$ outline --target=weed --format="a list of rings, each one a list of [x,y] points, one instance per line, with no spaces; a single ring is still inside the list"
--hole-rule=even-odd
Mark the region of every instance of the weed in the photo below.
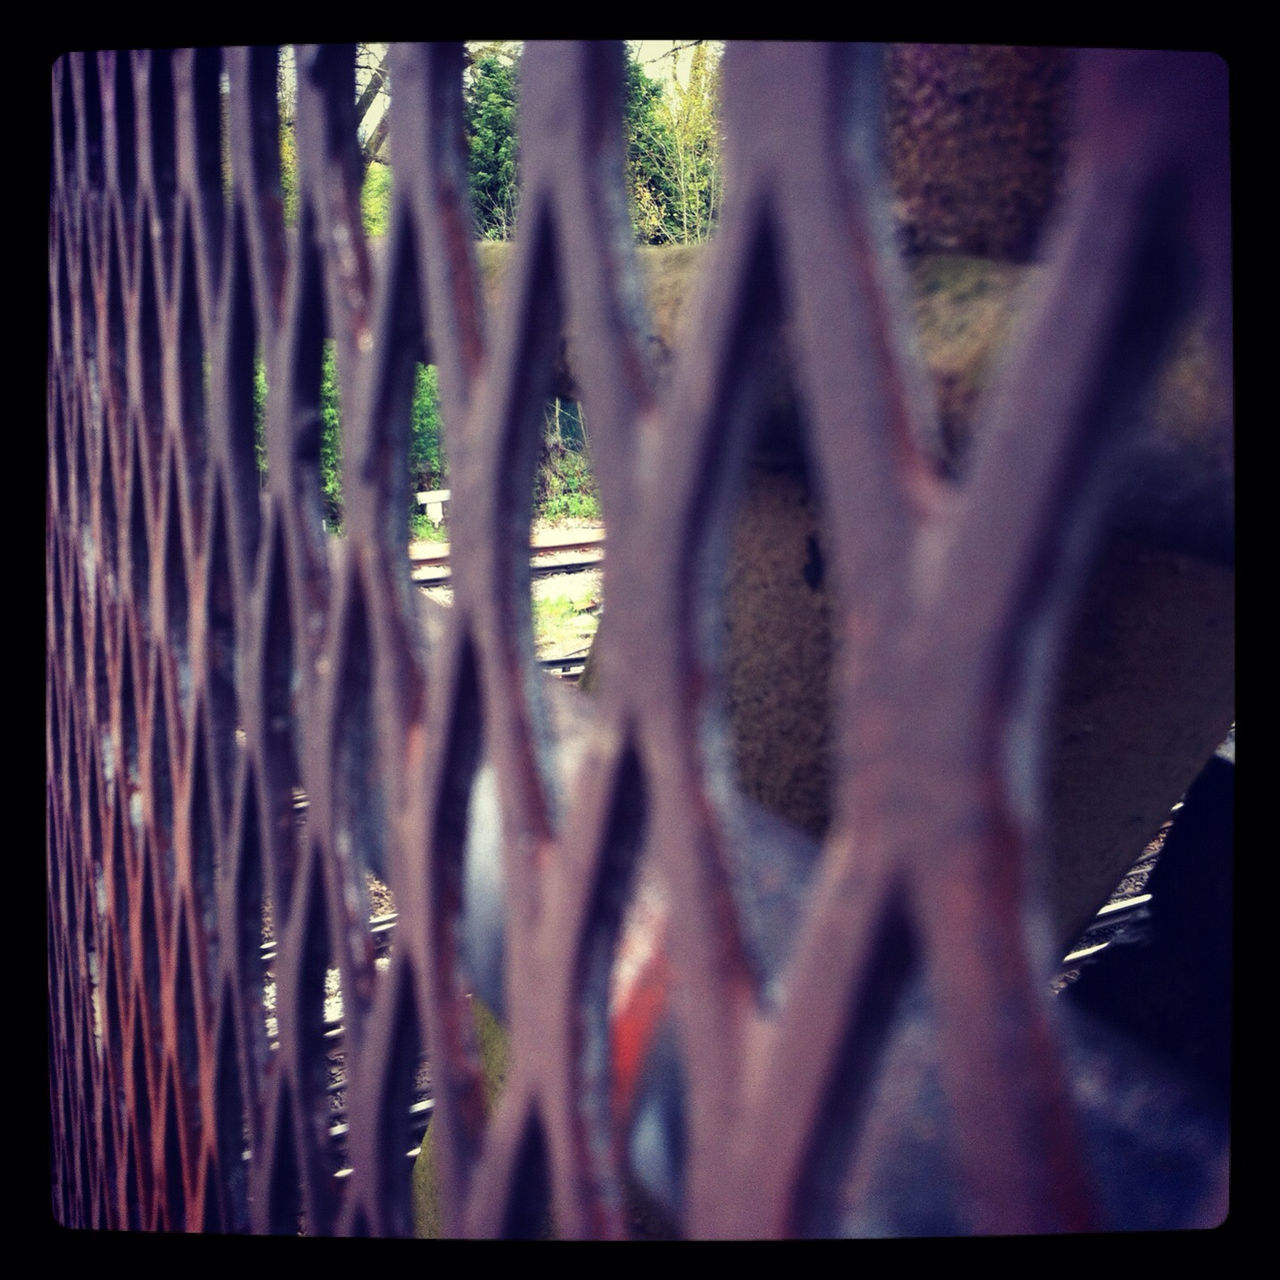
[[[535,482],[534,506],[536,514],[546,519],[598,519],[601,513],[595,481],[587,455],[583,452],[557,442],[551,442],[546,446]]]
[[[438,524],[431,521],[424,511],[415,511],[410,518],[410,540],[415,541],[448,542],[449,538],[447,523],[443,522]]]
[[[532,610],[536,647],[539,653],[573,653],[587,648],[598,624],[599,588],[599,574],[585,573],[549,580],[544,584],[534,583]]]

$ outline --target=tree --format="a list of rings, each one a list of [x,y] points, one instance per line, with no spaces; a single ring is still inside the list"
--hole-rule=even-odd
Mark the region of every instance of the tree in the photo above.
[[[355,78],[357,95],[354,110],[364,178],[362,205],[366,235],[384,234],[389,223],[391,170],[384,150],[390,122],[390,82],[388,68],[389,45],[360,43],[355,46]],[[286,225],[295,226],[297,215],[297,161],[295,135],[297,100],[296,54],[293,46],[282,46],[278,54],[277,94],[280,134],[281,190]]]
[[[389,46],[385,44],[357,44],[356,49],[356,83],[359,91],[355,111],[358,132],[361,140],[361,151],[367,175],[373,163],[386,165],[384,146],[389,131],[390,117],[390,87],[388,67]]]
[[[409,464],[411,492],[441,487],[447,477],[442,447],[437,368],[418,364],[416,368],[410,423]]]
[[[469,147],[468,171],[472,206],[478,234],[487,239],[508,239],[513,234],[518,206],[517,144],[518,63],[511,56],[487,46],[473,58],[465,88],[466,119]]]
[[[390,81],[388,68],[389,46],[385,44],[357,44],[356,49],[356,82],[358,93],[355,111],[364,175],[361,197],[362,217],[366,236],[386,235],[390,224],[392,172],[385,146],[390,124]]]
[[[722,198],[719,135],[719,49],[702,40],[683,46],[673,46],[670,56],[690,50],[689,70],[683,79],[673,71],[668,84],[657,96],[644,92],[642,105],[631,115],[631,83],[635,76],[629,74],[628,123],[638,236],[651,243],[704,241],[714,229]],[[651,82],[632,57],[635,73]]]
[[[627,169],[635,237],[646,244],[680,243],[705,239],[715,226],[721,197],[718,108],[718,46],[700,41],[670,49],[670,57],[691,49],[688,72],[682,78],[673,74],[668,85],[648,75],[631,46],[626,71],[624,118],[627,141]],[[507,239],[513,234],[519,201],[517,135],[520,46],[513,41],[468,45],[469,66],[465,88],[471,198],[478,234],[488,239]]]
[[[712,231],[718,216],[722,192],[719,147],[719,57],[713,61],[707,44],[699,41],[693,49],[687,86],[673,80],[676,101],[671,113],[671,133],[675,140],[675,179],[679,192],[679,207],[683,242],[705,239]]]
[[[663,89],[660,83],[650,78],[633,54],[628,58],[624,111],[624,123],[627,139],[627,168],[634,232],[639,242],[661,244],[676,238],[675,206],[677,189],[661,160],[673,151],[673,143],[666,136],[667,126],[662,108]]]

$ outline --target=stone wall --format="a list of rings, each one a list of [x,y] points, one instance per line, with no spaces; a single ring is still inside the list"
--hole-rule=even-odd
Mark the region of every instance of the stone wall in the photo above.
[[[919,44],[898,44],[889,47],[886,74],[888,150],[897,232],[908,252],[959,252],[1016,261],[1030,260],[1053,205],[1062,194],[1070,123],[1071,51],[1054,48]]]

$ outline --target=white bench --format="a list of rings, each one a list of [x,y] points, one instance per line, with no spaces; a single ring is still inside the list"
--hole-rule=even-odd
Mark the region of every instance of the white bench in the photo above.
[[[438,525],[442,522],[444,504],[450,500],[451,491],[447,489],[442,490],[420,491],[415,494],[418,505],[425,505],[427,509],[427,516],[434,525]]]

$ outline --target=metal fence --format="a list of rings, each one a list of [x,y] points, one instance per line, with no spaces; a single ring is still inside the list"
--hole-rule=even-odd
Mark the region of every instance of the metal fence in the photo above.
[[[412,1231],[406,1118],[426,1061],[446,1232],[487,1236],[541,1227],[548,1207],[560,1236],[626,1235],[632,1141],[611,975],[630,935],[661,935],[666,1057],[656,1133],[676,1230],[697,1237],[832,1233],[876,1223],[866,1206],[917,1195],[923,1173],[899,1186],[885,1167],[885,1114],[936,1125],[941,1162],[928,1176],[956,1231],[1053,1231],[1109,1224],[1090,1173],[1031,917],[1047,701],[1119,429],[1172,328],[1196,298],[1230,306],[1224,70],[1212,57],[1123,53],[1082,54],[1072,202],[985,418],[965,482],[937,480],[916,447],[930,410],[910,354],[876,161],[875,50],[798,44],[729,46],[723,72],[728,197],[684,345],[660,391],[648,365],[623,171],[620,45],[530,44],[521,80],[522,203],[515,264],[486,333],[467,202],[461,46],[398,47],[392,66],[393,229],[376,260],[362,234],[351,48],[297,51],[297,227],[282,217],[276,49],[70,54],[54,66],[48,393],[46,787],[53,1209],[60,1223],[91,1228],[398,1235]],[[735,793],[717,736],[716,563],[759,405],[758,350],[784,325],[808,425],[836,631],[834,821],[823,843],[786,861],[796,839],[761,827]],[[577,731],[557,730],[532,660],[526,535],[540,409],[563,327],[576,333],[575,360],[609,536],[598,690]],[[430,644],[405,561],[407,423],[415,360],[438,366],[452,491],[453,608]],[[472,1033],[466,915],[482,910],[470,864],[479,774],[492,779],[505,907],[501,969],[512,1061],[500,1102],[488,1111]],[[324,340],[335,341],[344,437],[345,535],[328,538],[319,517],[319,383]],[[936,1097],[895,1099],[897,1053],[917,1030],[937,1052]],[[368,871],[393,891],[398,920],[388,965],[369,926]],[[344,1142],[334,1141],[332,1001],[341,996]],[[265,488],[255,459],[255,358],[266,364]],[[765,905],[784,866],[794,925]],[[270,1011],[264,1009],[263,929],[275,940]],[[639,923],[646,886],[656,886],[661,926]],[[762,934],[782,958],[761,964]]]

